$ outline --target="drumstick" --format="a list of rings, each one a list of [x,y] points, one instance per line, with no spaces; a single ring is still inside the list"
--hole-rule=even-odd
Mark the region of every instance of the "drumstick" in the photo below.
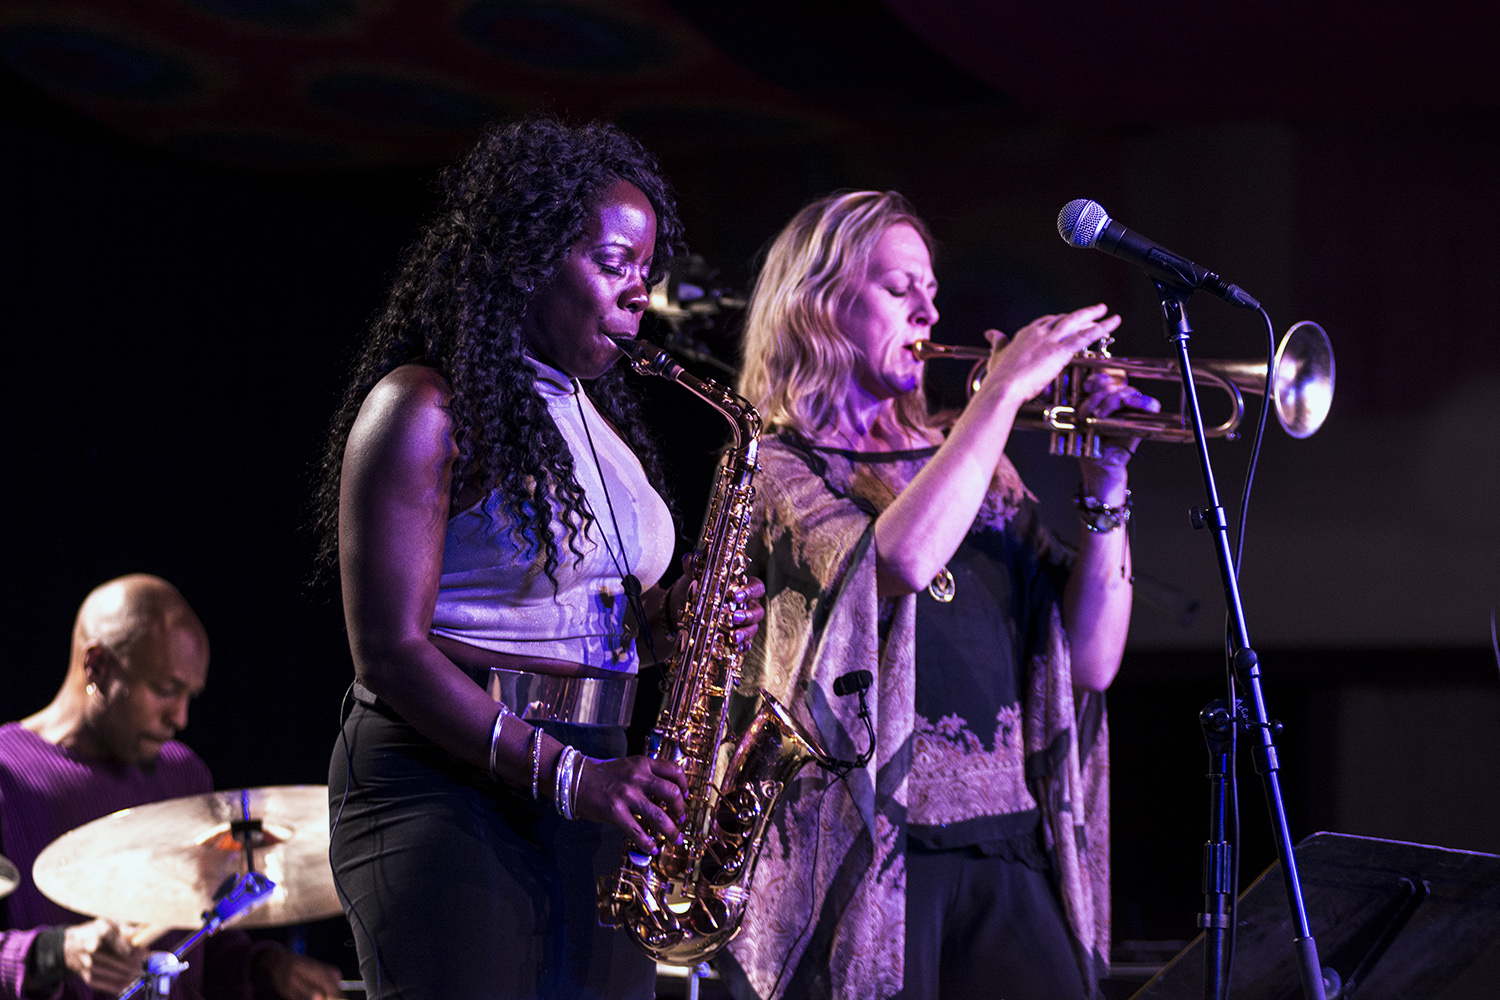
[[[129,924],[123,928],[131,945],[137,948],[144,948],[174,928],[170,925],[148,924]]]

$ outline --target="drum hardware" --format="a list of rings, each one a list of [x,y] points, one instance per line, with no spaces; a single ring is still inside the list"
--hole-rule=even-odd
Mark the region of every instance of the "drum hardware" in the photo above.
[[[712,365],[731,377],[738,374],[736,368],[716,356],[698,334],[712,327],[718,315],[724,311],[743,310],[749,302],[746,296],[716,282],[718,271],[700,255],[690,254],[673,260],[666,275],[650,291],[647,311],[661,319],[668,330],[663,346],[675,353],[696,362]]]
[[[268,898],[251,912],[236,914],[239,926],[262,927],[309,922],[342,913],[328,860],[329,835],[327,786],[276,786],[206,793],[142,805],[105,816],[59,837],[37,856],[33,877],[38,889],[55,902],[75,912],[112,919],[121,924],[151,925],[154,931],[198,929],[203,913],[215,907],[224,884],[245,873],[260,872],[274,887]]]
[[[190,966],[181,960],[201,942],[218,931],[228,922],[267,901],[277,885],[262,874],[252,870],[242,875],[229,877],[216,895],[215,905],[202,914],[203,923],[197,931],[171,952],[155,952],[149,958],[143,975],[120,995],[119,1000],[127,1000],[139,994],[151,1000],[168,997],[178,975]]]
[[[719,981],[721,977],[710,966],[706,961],[689,966],[671,965],[663,963],[656,963],[656,993],[658,997],[683,997],[687,1000],[698,1000],[701,988],[700,983],[705,980]]]

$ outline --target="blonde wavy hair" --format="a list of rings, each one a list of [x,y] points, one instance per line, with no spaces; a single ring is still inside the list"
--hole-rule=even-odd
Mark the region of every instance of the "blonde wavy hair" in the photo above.
[[[737,389],[759,410],[767,430],[791,430],[810,438],[835,421],[836,401],[854,374],[856,358],[854,349],[838,328],[837,315],[865,275],[871,252],[887,229],[904,222],[914,228],[932,253],[932,235],[906,199],[897,192],[856,191],[825,196],[799,211],[772,243],[750,298],[742,347],[743,361]],[[896,420],[914,431],[928,424],[924,392],[919,388],[896,401]]]

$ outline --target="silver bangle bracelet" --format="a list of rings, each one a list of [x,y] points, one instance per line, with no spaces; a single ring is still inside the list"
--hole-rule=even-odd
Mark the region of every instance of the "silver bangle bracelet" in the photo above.
[[[499,711],[495,719],[492,730],[489,758],[489,771],[492,777],[496,775],[497,755],[499,742],[505,718],[510,714],[510,709],[501,702]]]
[[[560,815],[567,819],[572,819],[569,807],[568,793],[571,783],[570,770],[578,754],[577,750],[571,746],[565,746],[556,765],[554,777],[554,803]]]
[[[539,727],[533,729],[532,744],[532,765],[533,771],[531,788],[534,800],[539,800],[539,792],[541,757],[541,748],[542,732]]]
[[[575,751],[570,763],[567,779],[564,786],[566,806],[566,818],[571,820],[576,818],[576,795],[577,777],[581,770],[583,762],[587,759],[582,752]]]
[[[584,766],[591,759],[580,752],[577,758],[568,798],[570,818],[576,815],[575,808],[581,783]]]

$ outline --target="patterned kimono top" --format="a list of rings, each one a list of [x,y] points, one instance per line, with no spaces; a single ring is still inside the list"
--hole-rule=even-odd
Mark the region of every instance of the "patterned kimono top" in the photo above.
[[[869,744],[856,697],[833,694],[834,680],[852,670],[868,669],[875,678],[867,697],[877,739],[872,760],[841,779],[810,765],[788,787],[762,847],[744,926],[720,962],[727,979],[763,998],[885,998],[902,987],[905,937],[905,857],[908,849],[968,848],[1030,860],[1017,844],[1038,842],[1059,893],[1085,983],[1105,975],[1109,943],[1108,753],[1102,696],[1074,693],[1051,539],[1037,518],[1036,503],[1004,458],[967,539],[950,564],[959,587],[982,586],[1002,595],[990,635],[954,633],[958,648],[928,664],[919,694],[916,667],[920,630],[924,657],[944,644],[944,610],[927,593],[882,599],[877,594],[874,519],[912,479],[936,450],[859,454],[812,447],[788,434],[762,442],[750,558],[767,585],[766,616],[745,671],[745,694],[764,688],[789,705],[834,756],[851,761]],[[986,641],[1007,646],[988,665],[971,660]],[[926,602],[919,631],[918,601]]]

